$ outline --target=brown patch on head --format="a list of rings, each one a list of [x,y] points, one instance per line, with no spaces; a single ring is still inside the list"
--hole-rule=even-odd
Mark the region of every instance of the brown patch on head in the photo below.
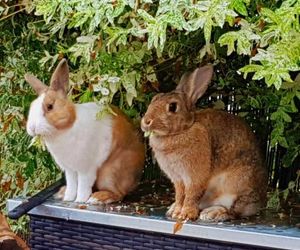
[[[70,101],[67,98],[61,91],[55,91],[50,88],[46,93],[45,96],[43,103],[43,108],[44,114],[48,122],[52,125],[57,129],[64,129],[68,128],[72,126],[76,118],[76,114],[75,105]]]
[[[51,77],[50,83],[49,87],[43,83],[39,79],[34,76],[30,74],[26,74],[25,77],[26,80],[39,95],[45,95],[43,101],[42,107],[44,116],[49,123],[50,124],[57,129],[65,129],[71,127],[75,121],[76,117],[76,113],[75,106],[72,102],[68,100],[67,95],[68,86],[69,82],[69,71],[68,64],[66,59],[62,59],[57,66]]]
[[[62,59],[56,68],[51,78],[50,83],[50,88],[46,91],[45,96],[43,103],[43,108],[44,114],[48,122],[52,125],[57,129],[64,129],[68,128],[72,126],[76,118],[76,113],[75,106],[72,102],[68,100],[67,96],[67,92],[69,80],[69,70],[68,65],[66,59]]]
[[[165,94],[159,94],[153,98],[151,102],[145,115],[142,120],[142,129],[145,131],[151,131],[158,135],[176,134],[192,126],[194,119],[194,113],[190,111],[186,102],[186,95],[183,93],[175,91]]]

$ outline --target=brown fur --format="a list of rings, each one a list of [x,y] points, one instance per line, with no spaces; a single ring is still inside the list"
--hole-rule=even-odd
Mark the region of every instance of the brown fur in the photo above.
[[[57,67],[52,75],[50,82],[50,88],[45,89],[45,96],[43,104],[43,108],[47,121],[57,129],[66,129],[71,127],[75,121],[76,117],[75,105],[72,102],[68,100],[67,95],[69,72],[68,66],[66,60],[62,60]]]
[[[241,216],[247,216],[255,214],[264,203],[266,194],[266,176],[263,159],[261,155],[254,135],[246,123],[238,117],[224,112],[211,109],[196,111],[194,106],[198,98],[204,94],[212,76],[212,67],[206,66],[196,70],[189,76],[185,75],[175,91],[165,94],[161,94],[152,101],[142,121],[142,130],[147,131],[153,131],[154,135],[150,137],[150,144],[160,166],[174,184],[176,193],[175,202],[167,213],[174,218],[181,218],[198,219],[200,209],[204,209],[199,217],[206,220],[224,220]],[[170,103],[178,103],[176,112],[169,112]]]
[[[137,186],[141,176],[143,169],[145,154],[145,149],[137,130],[121,110],[116,107],[112,106],[113,111],[117,115],[112,115],[113,123],[113,139],[110,157],[99,167],[94,187],[98,191],[91,195],[101,202],[108,203],[120,200]],[[68,81],[69,71],[67,62],[64,58],[57,67],[51,78],[50,87],[48,87],[35,77],[28,74],[25,77],[38,94],[45,94],[43,105],[44,115],[49,123],[59,130],[71,128],[76,119],[76,111],[75,106],[67,97]],[[63,187],[56,196],[58,198],[63,198],[65,191],[65,187]]]
[[[45,116],[48,122],[52,125],[57,129],[66,129],[71,127],[75,121],[76,119],[76,114],[75,105],[59,92],[55,91],[50,88],[45,92],[45,96],[43,104],[43,108]],[[52,105],[53,108],[50,110],[48,110],[49,105]]]
[[[45,94],[45,97],[43,103],[43,108],[44,114],[48,122],[52,125],[57,129],[66,129],[72,126],[76,119],[76,113],[75,106],[72,102],[68,100],[67,95],[68,83],[69,71],[67,62],[64,58],[59,64],[56,69],[52,75],[50,82],[50,87],[49,87],[43,83],[33,75],[27,74],[25,76],[26,81],[31,85],[38,95]]]
[[[112,107],[114,112],[117,114],[113,121],[113,135],[112,152],[108,159],[103,163],[102,167],[98,170],[97,179],[95,185],[98,191],[91,196],[105,203],[108,203],[120,200],[137,186],[141,176],[143,168],[145,156],[145,148],[141,141],[137,132],[132,124],[124,114],[116,107]]]

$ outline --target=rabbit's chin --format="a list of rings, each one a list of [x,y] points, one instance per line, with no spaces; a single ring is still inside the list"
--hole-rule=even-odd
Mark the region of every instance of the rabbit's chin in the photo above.
[[[49,140],[56,137],[58,133],[54,132],[50,132],[48,131],[46,132],[44,131],[39,133],[33,134],[28,134],[32,137],[41,137],[42,139]]]
[[[148,137],[150,138],[156,136],[160,137],[170,135],[170,133],[166,131],[160,130],[147,130],[145,131],[144,129],[144,137]]]
[[[57,135],[57,132],[55,131],[44,131],[42,132],[41,132],[38,134],[37,135],[42,137],[45,138],[49,138],[53,137]]]
[[[170,130],[166,129],[160,129],[162,130],[156,129],[154,129],[156,130],[152,130],[151,133],[150,137],[152,136],[163,137],[170,136],[174,136],[182,133],[186,130],[180,129],[168,129]]]

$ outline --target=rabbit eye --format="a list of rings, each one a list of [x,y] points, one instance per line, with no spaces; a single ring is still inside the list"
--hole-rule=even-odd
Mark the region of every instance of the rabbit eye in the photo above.
[[[171,103],[170,103],[168,107],[168,111],[174,113],[177,111],[177,103],[175,102]]]
[[[53,104],[47,104],[46,108],[47,106],[47,111],[51,111],[53,108]]]

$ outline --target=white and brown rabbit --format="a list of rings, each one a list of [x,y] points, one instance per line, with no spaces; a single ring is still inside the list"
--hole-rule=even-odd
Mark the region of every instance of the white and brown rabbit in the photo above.
[[[197,69],[190,74],[185,74],[176,89],[170,93],[156,95],[150,104],[146,113],[141,122],[142,131],[153,132],[149,139],[150,145],[161,168],[171,180],[175,187],[175,201],[166,214],[175,218],[196,220],[200,214],[200,219],[207,220],[222,221],[235,218],[253,215],[264,205],[266,194],[266,174],[262,157],[255,136],[245,122],[238,117],[225,112],[211,109],[195,110],[196,101],[205,93],[212,78],[213,70],[211,64]]]
[[[63,199],[67,201],[85,202],[89,200],[91,202],[97,201],[107,203],[121,200],[122,198],[136,187],[141,176],[144,162],[145,148],[138,135],[138,132],[122,112],[117,107],[112,107],[116,115],[108,114],[100,120],[96,120],[96,115],[99,110],[99,106],[95,103],[75,104],[70,101],[67,97],[67,93],[69,78],[69,71],[67,62],[64,58],[58,65],[52,76],[49,87],[44,84],[34,76],[26,74],[25,78],[39,95],[37,99],[32,102],[29,113],[27,125],[27,133],[32,136],[38,135],[42,136],[47,148],[54,159],[61,169],[65,171],[66,181],[66,188]],[[98,191],[91,196],[93,185]]]

